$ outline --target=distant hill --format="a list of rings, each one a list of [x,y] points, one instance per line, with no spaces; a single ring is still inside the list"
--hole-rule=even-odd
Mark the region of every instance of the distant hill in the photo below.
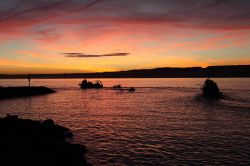
[[[250,77],[250,65],[234,65],[230,66],[210,66],[206,68],[199,67],[177,68],[166,67],[164,68],[147,69],[133,70],[113,72],[86,73],[59,74],[32,74],[32,78],[85,78],[83,77],[90,78],[191,78],[218,77]],[[11,78],[27,78],[27,76],[25,75],[7,75],[1,74],[0,79]]]

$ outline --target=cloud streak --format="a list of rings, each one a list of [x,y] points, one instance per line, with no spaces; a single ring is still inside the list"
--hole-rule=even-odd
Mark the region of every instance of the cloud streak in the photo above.
[[[93,54],[77,53],[61,53],[66,56],[64,57],[75,58],[91,58],[104,57],[108,57],[123,56],[127,56],[131,53],[118,53],[102,54]]]
[[[53,3],[51,3],[41,6],[36,6],[36,7],[23,10],[19,11],[14,11],[19,9],[17,8],[19,7],[14,7],[14,8],[6,12],[2,13],[2,16],[0,18],[0,23],[3,22],[13,19],[17,17],[19,17],[23,15],[31,13],[40,11],[40,12],[44,10],[50,10],[55,8],[61,5],[67,1],[65,0],[62,1]],[[20,5],[22,4],[17,4]]]
[[[173,65],[178,66],[203,65],[214,65],[211,60],[216,61],[220,59],[227,63],[239,58],[242,64],[244,60],[248,63],[247,54],[250,50],[250,0],[146,0],[42,0],[8,0],[0,2],[0,46],[1,54],[6,60],[0,62],[1,65],[14,66],[16,61],[21,61],[23,66],[42,67],[52,66],[56,68],[81,69],[92,71],[99,71],[125,69],[132,69],[140,67],[144,68]],[[132,52],[134,56],[127,56]]]
[[[53,1],[47,4],[37,5],[37,6],[33,4],[35,6],[30,8],[21,10],[17,7],[16,6],[12,8],[8,11],[0,12],[1,16],[0,17],[0,23],[3,22],[13,19],[19,19],[17,18],[24,15],[33,14],[34,18],[37,16],[43,15],[41,16],[45,18],[40,20],[43,20],[41,21],[51,18],[62,16],[78,12],[85,10],[102,1],[103,0],[95,0],[89,3],[85,4],[80,4],[79,7],[77,6],[76,5],[70,8],[67,7],[68,5],[72,5],[67,1],[69,0],[61,0],[63,1],[53,2]],[[57,13],[53,13],[53,16],[49,16],[50,12],[55,12]],[[16,5],[18,6],[22,6],[22,4],[20,3]],[[25,9],[25,3],[23,6],[24,6]],[[43,13],[46,12],[48,13]]]
[[[6,23],[6,29],[16,26],[13,21],[22,25],[27,25],[27,21],[31,24],[41,23],[56,17],[60,17],[57,21],[63,24],[67,23],[72,24],[74,21],[77,25],[83,22],[93,23],[93,22],[97,23],[101,21],[107,23],[114,22],[125,23],[130,22],[135,23],[135,22],[148,24],[152,22],[157,23],[168,23],[172,25],[192,26],[214,28],[220,27],[225,28],[234,29],[238,27],[243,28],[250,29],[250,2],[247,0],[205,0],[201,1],[195,0],[178,0],[174,1],[170,0],[158,0],[154,1],[148,0],[140,1],[130,0],[126,1],[120,0],[112,0],[100,2],[103,0],[87,0],[83,1],[71,0],[63,0],[55,2],[51,0],[44,1],[46,2],[36,1],[33,2],[29,1],[14,1],[9,9],[1,10],[0,6],[0,24]],[[80,13],[88,8],[88,13]],[[71,17],[67,15],[72,14]]]

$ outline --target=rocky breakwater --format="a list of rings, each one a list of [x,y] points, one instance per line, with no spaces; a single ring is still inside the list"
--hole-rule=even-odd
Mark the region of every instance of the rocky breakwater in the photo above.
[[[17,97],[25,97],[37,95],[40,95],[54,93],[55,91],[49,88],[43,86],[31,87],[27,86],[24,86],[20,87],[0,87],[0,99],[10,98]]]
[[[73,135],[69,129],[59,125],[55,124],[53,120],[49,119],[42,122],[26,119],[21,119],[14,115],[8,115],[4,118],[0,118],[0,159],[1,157],[0,164],[2,166],[12,166],[21,165],[30,166],[28,165],[37,166],[88,166],[90,165],[86,160],[84,156],[86,151],[85,146],[77,144],[73,144],[66,141],[66,138],[72,137]]]

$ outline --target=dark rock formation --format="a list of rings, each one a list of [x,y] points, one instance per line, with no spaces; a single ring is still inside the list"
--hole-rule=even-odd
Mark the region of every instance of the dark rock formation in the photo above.
[[[44,122],[29,120],[19,119],[18,116],[12,116],[8,115],[4,118],[0,118],[0,159],[1,157],[0,164],[2,166],[15,166],[20,165],[31,166],[29,165],[36,166],[86,166],[90,165],[84,157],[86,150],[85,146],[66,142],[65,138],[73,136],[69,129],[58,125],[54,124],[53,120],[45,120]]]
[[[0,87],[0,99],[10,98],[15,97],[24,97],[38,95],[54,93],[55,91],[46,87],[41,86],[39,87]]]
[[[221,97],[221,93],[217,85],[213,80],[207,79],[204,84],[202,88],[203,96],[209,98],[213,99],[217,99]]]

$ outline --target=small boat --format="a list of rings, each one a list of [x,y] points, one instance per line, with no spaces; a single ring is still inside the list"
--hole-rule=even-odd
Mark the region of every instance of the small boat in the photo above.
[[[209,98],[217,99],[221,97],[222,93],[220,92],[219,88],[216,83],[212,80],[211,79],[207,79],[204,84],[202,88],[203,96]]]
[[[103,88],[103,85],[101,81],[99,80],[98,80],[94,83],[91,82],[86,80],[86,79],[82,81],[83,82],[78,85],[83,89],[88,89],[95,88],[96,89]]]
[[[117,89],[121,89],[123,87],[120,85],[114,85],[113,88]]]
[[[132,86],[129,90],[129,92],[134,92],[135,90],[134,86],[133,88]]]
[[[135,88],[133,87],[130,88],[126,87],[122,87],[122,86],[118,84],[119,85],[114,85],[112,88],[112,90],[116,90],[125,91],[134,92],[135,90]]]

